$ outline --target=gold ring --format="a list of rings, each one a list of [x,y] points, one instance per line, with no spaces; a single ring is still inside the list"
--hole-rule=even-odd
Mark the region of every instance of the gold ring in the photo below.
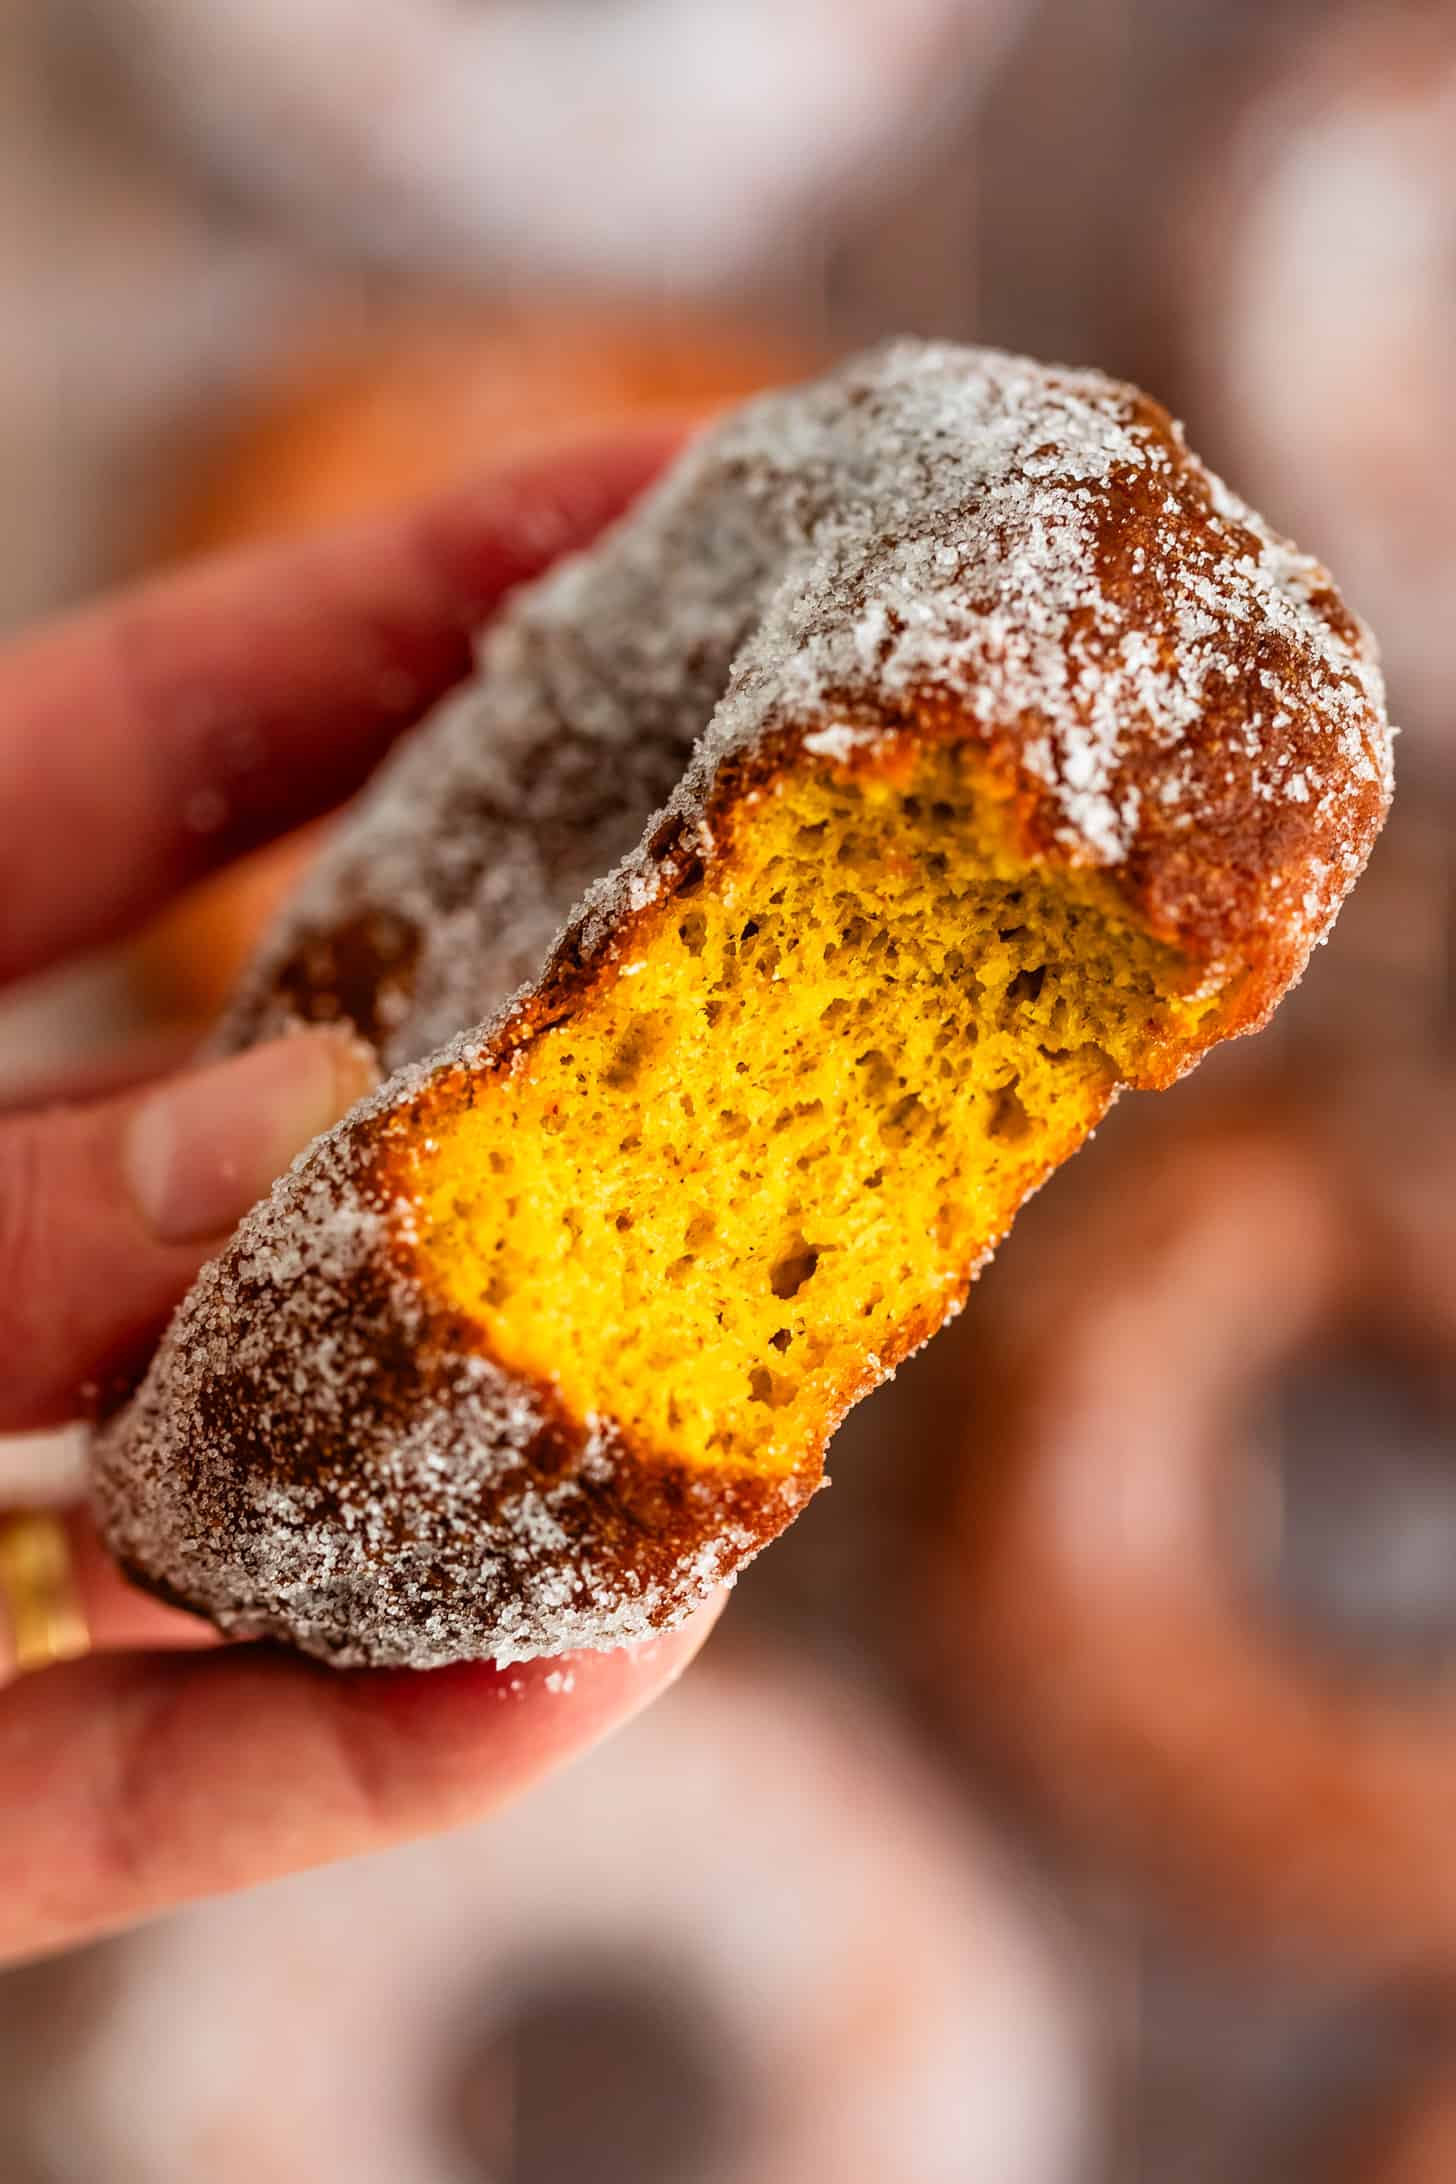
[[[48,1511],[0,1513],[0,1598],[9,1625],[14,1674],[26,1673],[84,1655],[90,1648],[90,1637],[75,1575],[68,1534],[61,1519]]]

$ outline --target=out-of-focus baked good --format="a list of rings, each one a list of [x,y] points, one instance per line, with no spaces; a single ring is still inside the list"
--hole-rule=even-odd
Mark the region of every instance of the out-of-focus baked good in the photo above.
[[[188,556],[382,513],[470,476],[653,415],[700,419],[809,368],[803,347],[726,320],[686,317],[682,311],[483,307],[462,302],[386,310],[376,326],[312,345],[285,361],[250,408],[202,462],[164,545],[170,554]]]
[[[1374,1661],[1350,1632],[1339,1642],[1256,1573],[1269,1509],[1269,1405],[1292,1372],[1380,1364],[1439,1416],[1456,1352],[1456,1150],[1450,1073],[1409,1076],[1386,1067],[1215,1113],[1114,1164],[1015,1278],[990,1287],[957,1361],[969,1444],[957,1526],[937,1593],[937,1620],[971,1732],[1002,1755],[1025,1790],[1095,1868],[1135,1880],[1146,1900],[1204,1939],[1313,1967],[1449,1975],[1456,1960],[1456,1900],[1449,1864],[1450,1815],[1456,1792],[1456,1719],[1447,1678]],[[1363,1459],[1373,1469],[1383,1460],[1377,1415]],[[1336,1436],[1338,1412],[1311,1411]]]
[[[841,1682],[769,1652],[730,1664],[717,1653],[640,1719],[487,1826],[187,1910],[129,1938],[0,1980],[0,2101],[9,2183],[59,2175],[138,2184],[466,2184],[467,2179],[577,2176],[598,2184],[793,2184],[818,2175],[863,2184],[1080,2184],[1095,2097],[1073,1955],[1020,1874],[952,1804],[888,1717]]]
[[[683,0],[589,7],[576,0],[476,0],[466,9],[432,0],[375,0],[364,14],[346,0],[252,0],[247,8],[200,8],[185,0],[92,0],[93,26],[150,110],[211,174],[252,200],[283,207],[293,225],[325,243],[383,260],[463,270],[470,279],[697,296],[822,268],[825,242],[879,194],[973,99],[1020,0]]]
[[[1394,713],[1409,730],[1412,761],[1449,771],[1456,763],[1456,666],[1447,633],[1447,605],[1456,577],[1456,400],[1450,370],[1456,315],[1448,269],[1456,239],[1456,174],[1449,151],[1456,118],[1456,47],[1449,10],[1414,0],[1343,3],[1286,29],[1283,44],[1260,50],[1259,82],[1235,128],[1221,112],[1186,222],[1176,229],[1187,410],[1275,520],[1310,542],[1379,628]]]

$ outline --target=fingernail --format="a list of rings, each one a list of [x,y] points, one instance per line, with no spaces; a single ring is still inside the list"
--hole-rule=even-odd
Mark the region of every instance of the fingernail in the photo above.
[[[300,1035],[280,1040],[172,1083],[144,1103],[131,1122],[123,1144],[123,1165],[131,1194],[156,1238],[164,1244],[192,1243],[227,1234],[311,1140],[338,1120],[377,1080],[362,1047],[332,1035]]]

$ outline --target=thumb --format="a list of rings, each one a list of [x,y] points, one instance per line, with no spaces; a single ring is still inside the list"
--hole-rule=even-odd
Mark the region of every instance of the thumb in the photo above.
[[[0,1124],[0,1432],[59,1423],[82,1414],[97,1389],[133,1367],[196,1271],[302,1148],[339,1118],[374,1082],[373,1070],[359,1045],[332,1033],[291,1037],[150,1088],[143,1095],[17,1116]]]

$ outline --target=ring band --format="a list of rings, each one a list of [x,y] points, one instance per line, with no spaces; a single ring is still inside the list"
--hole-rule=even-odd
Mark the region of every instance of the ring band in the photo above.
[[[91,1642],[76,1580],[68,1534],[60,1518],[46,1511],[0,1514],[0,1599],[9,1625],[14,1673],[23,1674],[86,1654]]]

